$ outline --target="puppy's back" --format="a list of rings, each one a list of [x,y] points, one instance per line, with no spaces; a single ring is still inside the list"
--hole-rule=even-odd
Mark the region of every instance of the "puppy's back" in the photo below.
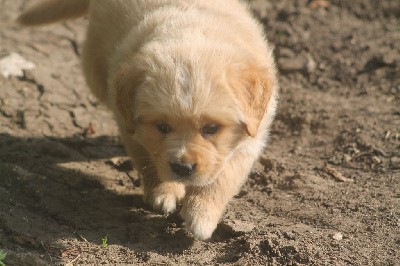
[[[199,36],[203,35],[205,39],[211,40],[215,39],[223,43],[241,47],[246,53],[253,54],[255,58],[265,58],[267,48],[261,27],[251,16],[246,5],[236,0],[216,0],[212,1],[196,0],[108,0],[97,0],[91,2],[89,13],[89,27],[83,55],[83,66],[89,85],[101,101],[107,102],[107,84],[111,75],[142,46],[155,39],[159,40],[163,39],[177,42],[188,39],[195,35]],[[202,45],[197,43],[192,45]],[[191,38],[195,40],[200,38]]]

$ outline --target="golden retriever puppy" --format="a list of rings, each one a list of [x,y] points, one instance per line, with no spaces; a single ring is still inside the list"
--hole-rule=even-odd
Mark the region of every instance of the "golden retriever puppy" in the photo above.
[[[145,201],[154,208],[167,213],[176,211],[181,204],[180,214],[189,230],[198,238],[204,240],[210,238],[228,202],[239,190],[264,147],[268,136],[268,129],[273,119],[277,100],[277,82],[272,50],[265,39],[261,25],[253,18],[246,5],[236,0],[95,0],[47,0],[30,7],[19,18],[20,24],[33,25],[47,23],[88,13],[89,24],[82,57],[83,70],[88,84],[94,94],[113,111],[119,126],[122,141],[141,174]]]

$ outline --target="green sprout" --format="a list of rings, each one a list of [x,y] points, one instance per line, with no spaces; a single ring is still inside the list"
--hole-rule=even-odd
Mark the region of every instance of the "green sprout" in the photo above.
[[[7,254],[7,253],[2,250],[0,250],[0,266],[5,266],[5,264],[3,260],[4,260]]]
[[[106,236],[102,238],[102,242],[101,246],[104,248],[108,246],[108,242],[107,244],[108,239],[107,236]]]

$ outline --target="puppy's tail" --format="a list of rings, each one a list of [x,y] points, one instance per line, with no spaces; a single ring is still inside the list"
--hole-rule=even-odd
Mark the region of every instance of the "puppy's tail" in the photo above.
[[[40,25],[67,19],[70,18],[74,18],[82,16],[87,13],[89,8],[90,0],[44,0],[31,6],[18,17],[17,22],[23,25],[29,26]]]

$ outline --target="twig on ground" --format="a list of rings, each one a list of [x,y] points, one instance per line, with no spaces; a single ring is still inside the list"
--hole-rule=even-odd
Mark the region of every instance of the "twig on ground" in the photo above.
[[[78,254],[74,259],[66,263],[65,266],[73,266],[73,264],[81,255],[82,254]]]
[[[354,180],[346,177],[337,170],[331,166],[327,164],[325,164],[323,168],[324,171],[336,179],[337,181],[342,182],[354,182]]]
[[[44,245],[42,241],[40,241],[41,245],[48,255],[50,259],[51,264],[53,264],[52,256],[51,255]]]

